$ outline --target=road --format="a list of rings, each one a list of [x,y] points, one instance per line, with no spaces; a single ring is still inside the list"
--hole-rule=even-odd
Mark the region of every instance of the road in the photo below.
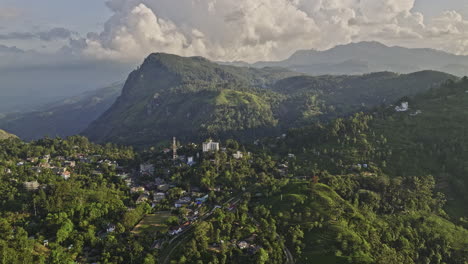
[[[190,233],[192,233],[196,225],[201,222],[207,219],[213,214],[214,208],[213,208],[208,212],[207,212],[200,217],[197,222],[191,225],[186,228],[180,233],[176,235],[165,245],[163,249],[160,253],[160,263],[165,264],[169,263],[171,256],[178,247],[184,242],[190,238]],[[241,199],[243,193],[239,195],[234,197],[233,197],[228,200],[223,204],[224,206],[228,205],[237,204]]]
[[[176,235],[165,245],[163,249],[160,253],[160,264],[168,264],[170,261],[172,255],[177,248],[184,242],[190,238],[190,235],[193,231],[196,225],[201,222],[206,220],[213,214],[214,208],[213,209],[201,216],[197,222],[191,225],[186,228],[180,233]],[[286,259],[285,264],[295,264],[293,256],[289,250],[285,245],[283,249]],[[224,206],[229,205],[234,205],[240,202],[242,199],[243,192],[237,196],[233,197],[228,200],[223,204]],[[278,233],[276,233],[277,238],[281,239]],[[256,222],[256,221],[252,216],[251,218]]]

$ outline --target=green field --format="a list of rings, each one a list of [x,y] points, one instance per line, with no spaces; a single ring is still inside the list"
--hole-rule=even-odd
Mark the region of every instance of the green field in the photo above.
[[[159,212],[155,214],[150,214],[145,216],[135,227],[131,232],[137,235],[144,233],[151,232],[159,232],[163,233],[167,231],[168,227],[165,223],[168,218],[172,216],[170,212],[169,211],[165,212]]]

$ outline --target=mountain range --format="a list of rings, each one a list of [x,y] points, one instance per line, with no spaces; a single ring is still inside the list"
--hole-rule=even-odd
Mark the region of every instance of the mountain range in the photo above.
[[[31,112],[20,112],[5,114],[0,114],[0,127],[9,131],[15,134],[24,140],[32,140],[42,138],[46,136],[53,137],[65,137],[78,134],[110,107],[121,93],[122,84],[116,84],[103,88],[83,93],[83,94],[44,105]]]
[[[433,70],[445,72],[459,76],[463,76],[468,75],[468,56],[460,56],[437,50],[420,48],[414,49],[395,46],[390,47],[378,42],[360,42],[337,46],[328,50],[323,51],[311,50],[303,50],[295,52],[292,56],[285,60],[276,62],[258,62],[249,66],[258,67],[285,67],[291,70],[305,73],[313,75],[334,74],[361,74],[373,72],[386,71],[401,73],[408,73],[425,70]],[[235,64],[245,66],[249,64],[240,62]]]
[[[199,57],[186,58],[173,55],[157,53],[150,55],[138,69],[131,73],[125,84],[121,95],[111,108],[89,126],[83,134],[98,142],[113,142],[136,145],[146,145],[176,136],[182,140],[197,140],[208,137],[223,138],[233,137],[252,140],[260,137],[279,133],[291,127],[300,126],[318,121],[326,121],[339,116],[345,116],[357,111],[371,108],[383,104],[388,104],[404,96],[426,91],[449,79],[456,79],[455,76],[439,72],[427,71],[409,74],[400,74],[385,72],[354,76],[324,76],[314,77],[292,72],[286,69],[269,67],[261,69],[220,65]]]
[[[170,139],[175,136],[183,140],[198,140],[209,137],[220,138],[238,137],[241,139],[250,140],[281,133],[292,127],[299,127],[317,122],[324,122],[360,111],[365,111],[377,106],[390,104],[404,96],[412,96],[437,86],[449,79],[456,80],[454,75],[429,70],[405,74],[394,73],[389,71],[354,75],[330,75],[312,76],[275,65],[261,68],[251,67],[241,67],[219,64],[200,57],[184,57],[156,52],[147,57],[142,65],[130,74],[124,85],[119,84],[89,92],[40,107],[33,112],[0,114],[0,127],[26,140],[37,139],[46,136],[53,137],[57,136],[64,137],[81,133],[98,142],[111,142],[144,146],[158,141]],[[370,45],[378,48],[384,46],[377,43],[359,43],[335,49],[349,49]]]

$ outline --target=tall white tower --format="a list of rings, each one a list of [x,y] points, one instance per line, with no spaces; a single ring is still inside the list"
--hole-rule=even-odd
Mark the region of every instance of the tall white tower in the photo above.
[[[173,160],[176,160],[177,158],[177,148],[176,137],[173,137],[172,152],[173,150]]]

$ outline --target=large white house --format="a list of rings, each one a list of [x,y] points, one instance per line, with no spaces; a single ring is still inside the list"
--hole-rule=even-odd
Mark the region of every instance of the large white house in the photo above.
[[[204,142],[203,145],[203,152],[218,151],[219,151],[220,146],[219,142],[214,142],[210,139],[208,142]]]

